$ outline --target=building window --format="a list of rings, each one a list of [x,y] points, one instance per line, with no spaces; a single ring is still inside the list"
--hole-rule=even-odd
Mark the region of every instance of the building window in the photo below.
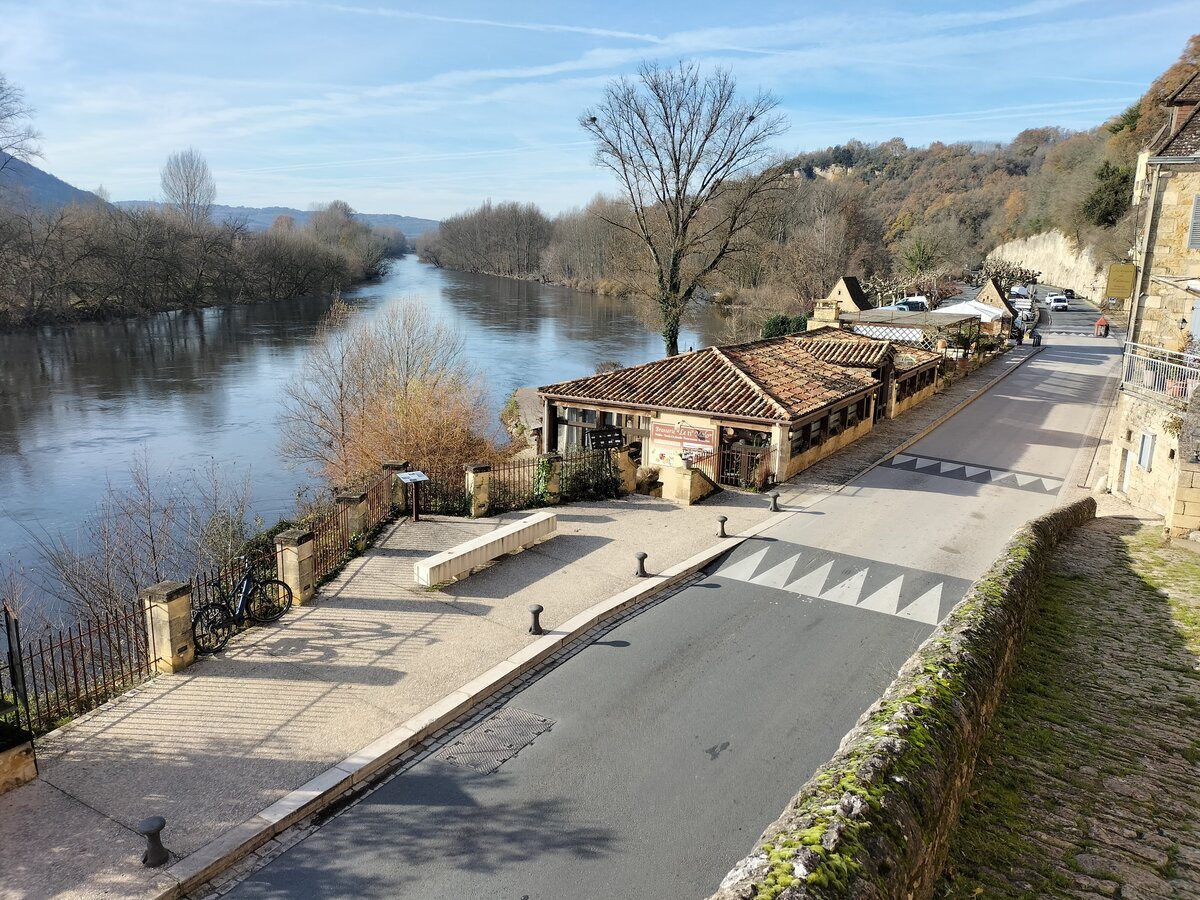
[[[1200,195],[1196,195],[1193,199],[1193,204],[1188,235],[1187,247],[1190,249],[1200,249]]]
[[[1141,435],[1138,457],[1138,467],[1148,472],[1151,471],[1153,454],[1155,441],[1155,435],[1144,432]]]

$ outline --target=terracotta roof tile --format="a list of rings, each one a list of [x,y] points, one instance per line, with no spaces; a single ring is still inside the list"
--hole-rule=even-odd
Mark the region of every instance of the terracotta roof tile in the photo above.
[[[777,338],[720,348],[709,348],[607,373],[541,387],[538,392],[554,398],[618,406],[647,407],[707,413],[720,416],[789,422],[878,384],[868,373],[827,363],[804,350],[795,339]]]
[[[832,336],[824,336],[809,338],[798,337],[797,340],[804,349],[823,361],[844,366],[868,368],[877,368],[886,364],[895,354],[894,346],[890,341],[875,340],[851,333],[850,339]]]

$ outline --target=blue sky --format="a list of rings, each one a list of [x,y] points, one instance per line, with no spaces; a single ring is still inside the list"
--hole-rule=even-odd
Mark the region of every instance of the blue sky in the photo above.
[[[153,199],[159,195],[159,171],[169,153],[192,145],[204,153],[213,171],[222,204],[300,207],[342,198],[361,211],[441,217],[490,199],[535,201],[552,214],[614,187],[608,176],[591,164],[591,151],[576,119],[611,79],[635,71],[640,59],[687,60],[731,69],[744,92],[765,88],[779,97],[791,128],[777,143],[781,153],[817,149],[854,138],[870,142],[900,136],[913,146],[936,140],[1008,140],[1024,128],[1051,125],[1084,130],[1127,107],[1179,54],[1200,21],[1196,1],[1096,2],[1045,0],[1021,3],[725,2],[445,2],[397,3],[344,0],[0,0],[0,71],[24,89],[44,138],[42,167],[88,190],[102,184],[114,199]]]

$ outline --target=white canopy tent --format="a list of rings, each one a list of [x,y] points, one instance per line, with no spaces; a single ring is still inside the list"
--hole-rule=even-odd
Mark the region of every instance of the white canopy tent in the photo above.
[[[984,323],[990,323],[1008,314],[1004,311],[975,300],[968,300],[953,304],[941,306],[931,312],[930,315],[951,315],[962,316],[967,315],[976,316]]]

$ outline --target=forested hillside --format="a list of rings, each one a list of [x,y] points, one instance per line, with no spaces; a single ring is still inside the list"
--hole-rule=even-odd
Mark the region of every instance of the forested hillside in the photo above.
[[[1200,35],[1192,36],[1178,62],[1157,79],[1138,102],[1091,130],[1072,133],[1051,125],[1024,131],[1007,144],[938,143],[914,149],[898,139],[871,145],[856,141],[792,157],[779,165],[779,188],[763,197],[769,207],[752,241],[730,254],[707,280],[707,293],[742,308],[747,332],[773,312],[803,312],[813,298],[823,296],[841,274],[857,274],[880,299],[908,291],[943,292],[978,265],[990,249],[1007,240],[1058,228],[1079,245],[1092,246],[1102,260],[1121,259],[1131,245],[1133,226],[1130,199],[1137,154],[1169,120],[1164,100],[1196,71],[1200,61]],[[600,197],[586,207],[551,218],[532,204],[491,203],[452,217],[417,241],[424,260],[451,268],[538,279],[612,293],[650,293],[641,278],[643,248],[619,227],[631,213],[624,200]]]

